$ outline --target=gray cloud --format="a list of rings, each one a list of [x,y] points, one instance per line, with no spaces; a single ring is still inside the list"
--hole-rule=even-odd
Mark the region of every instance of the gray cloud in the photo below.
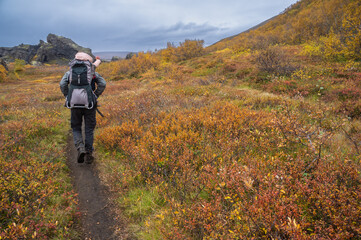
[[[152,29],[135,29],[134,31],[127,34],[122,34],[112,37],[105,39],[105,42],[111,45],[119,45],[123,44],[133,46],[134,49],[138,46],[143,46],[143,50],[152,50],[166,47],[167,42],[171,42],[177,44],[182,41],[186,39],[203,39],[203,40],[213,35],[218,35],[218,32],[223,31],[224,29],[213,26],[207,24],[203,24],[199,25],[195,23],[185,23],[179,22],[171,26],[165,26]]]
[[[207,45],[229,36],[239,33],[281,12],[291,4],[298,0],[255,0],[251,1],[241,0],[202,0],[198,1],[190,0],[96,0],[79,1],[73,0],[0,0],[0,15],[2,19],[0,23],[0,46],[13,46],[23,43],[36,44],[41,39],[45,40],[48,33],[53,33],[71,38],[79,44],[97,50],[128,50],[135,51],[160,49],[166,47],[167,42],[177,43],[189,39],[203,39]]]

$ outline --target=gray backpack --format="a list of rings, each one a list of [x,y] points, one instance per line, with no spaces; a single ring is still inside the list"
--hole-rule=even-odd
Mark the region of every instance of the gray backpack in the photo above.
[[[66,101],[66,106],[69,108],[81,108],[92,109],[96,104],[96,97],[93,91],[92,86],[92,82],[94,75],[94,68],[91,62],[74,59],[70,63],[70,69],[69,82],[70,82],[68,95]]]

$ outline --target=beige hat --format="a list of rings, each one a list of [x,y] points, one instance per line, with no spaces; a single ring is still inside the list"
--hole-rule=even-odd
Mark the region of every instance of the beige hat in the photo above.
[[[84,52],[79,52],[75,55],[75,59],[85,61],[89,61],[95,65],[95,67],[98,67],[100,65],[101,61],[100,59],[95,59],[97,60],[93,63],[93,58],[88,54]]]
[[[91,62],[91,63],[93,62],[93,58],[88,54],[84,52],[79,52],[75,55],[75,59],[84,61],[88,61],[87,60]]]

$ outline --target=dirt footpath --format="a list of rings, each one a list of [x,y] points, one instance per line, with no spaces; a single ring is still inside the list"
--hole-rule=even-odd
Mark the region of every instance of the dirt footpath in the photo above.
[[[111,201],[109,199],[109,193],[104,185],[102,185],[97,173],[96,166],[96,159],[92,164],[80,163],[82,164],[77,163],[77,152],[74,146],[71,132],[68,138],[68,165],[71,171],[71,175],[73,179],[74,188],[78,195],[79,205],[79,210],[81,213],[81,226],[83,233],[83,239],[90,240],[105,240],[126,239],[128,240],[136,238],[129,236],[126,230],[126,224],[117,218],[112,209]]]

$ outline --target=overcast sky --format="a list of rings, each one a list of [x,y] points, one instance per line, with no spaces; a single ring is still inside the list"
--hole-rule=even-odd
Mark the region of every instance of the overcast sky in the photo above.
[[[38,44],[40,39],[46,41],[46,36],[51,33],[69,38],[81,46],[92,48],[93,52],[100,51],[145,51],[165,48],[168,41],[177,44],[187,39],[203,39],[206,46],[214,43],[224,38],[237,34],[278,14],[298,0],[153,0],[0,0],[0,47],[7,47],[17,46],[22,43],[27,44]]]

